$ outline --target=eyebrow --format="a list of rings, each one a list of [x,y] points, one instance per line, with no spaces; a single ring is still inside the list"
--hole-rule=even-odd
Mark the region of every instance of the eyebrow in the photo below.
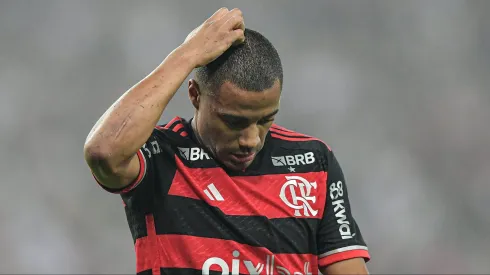
[[[222,118],[233,120],[237,120],[248,121],[248,118],[231,114],[221,113],[219,113],[219,116],[224,117]],[[270,118],[278,113],[279,109],[276,109],[276,110],[266,115],[262,118],[260,119],[266,119]]]

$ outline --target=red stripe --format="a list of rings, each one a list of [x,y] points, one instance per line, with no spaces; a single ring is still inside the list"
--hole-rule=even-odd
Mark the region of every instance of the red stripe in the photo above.
[[[297,173],[293,175],[281,174],[255,176],[229,177],[222,168],[187,168],[176,155],[177,170],[170,188],[169,195],[180,196],[204,201],[210,205],[217,207],[227,215],[256,215],[265,216],[270,219],[275,218],[295,217],[300,218],[313,218],[322,219],[326,197],[326,185],[327,173],[323,171],[319,172]],[[303,183],[299,180],[292,178],[287,179],[286,176],[298,176],[304,178],[307,182],[316,182],[316,188],[311,187],[310,193],[306,195],[312,198],[306,201],[311,208],[302,208],[306,206],[300,201],[293,201],[293,192],[296,198],[301,197]],[[224,200],[222,202],[212,192],[212,183]],[[286,201],[290,206],[280,197],[282,190]],[[303,189],[303,193],[307,193],[307,189]],[[297,204],[297,209],[292,208]]]
[[[287,137],[273,133],[271,133],[271,136],[274,138],[276,138],[289,141],[315,141],[315,140],[319,141],[321,140],[311,137],[302,137],[304,138],[298,137]]]
[[[139,272],[152,269],[152,275],[160,275],[161,260],[160,260],[165,253],[162,246],[159,242],[159,237],[156,233],[155,224],[153,215],[150,214],[146,216],[147,236],[142,238],[137,239],[135,244],[136,262],[136,266],[137,272]]]
[[[311,137],[299,138],[301,137],[286,137],[275,133],[271,133],[271,137],[284,140],[296,142],[307,141],[318,141],[322,143],[327,147],[329,151],[332,151],[331,147],[323,141],[317,138]]]
[[[174,127],[173,127],[172,131],[176,132],[185,126],[181,123],[178,124]]]
[[[130,191],[140,184],[143,178],[146,169],[144,157],[141,152],[142,151],[138,149],[137,154],[139,161],[140,166],[139,173],[137,177],[132,183],[128,185],[123,189],[115,190],[107,187],[101,184],[100,182],[92,172],[92,174],[94,178],[99,185],[100,186],[107,191],[115,194],[119,194],[126,193]]]
[[[183,124],[179,124],[175,126],[173,131],[177,132],[178,130],[184,126]],[[189,134],[185,131],[183,131],[179,134],[183,137],[189,136],[187,135]],[[165,130],[167,129],[161,126],[156,126],[155,128],[162,131]],[[178,126],[179,128],[176,130],[175,130]]]
[[[312,138],[312,137],[298,133],[285,131],[283,130],[272,128],[270,128],[270,131],[274,133],[285,135],[293,137],[299,137],[308,138]]]
[[[137,239],[135,244],[137,263],[137,272],[153,269],[154,275],[157,267],[168,268],[189,268],[202,270],[207,260],[210,270],[222,272],[222,267],[217,263],[223,263],[224,268],[228,268],[228,272],[222,274],[230,274],[235,271],[233,274],[250,274],[244,261],[250,261],[255,268],[262,266],[262,271],[258,274],[279,274],[280,267],[286,268],[292,275],[299,271],[303,275],[305,271],[305,263],[309,262],[307,271],[313,274],[317,274],[317,256],[310,254],[277,254],[273,255],[268,249],[261,247],[255,247],[238,243],[234,241],[199,237],[183,235],[148,235],[150,236]],[[233,260],[239,264],[234,267],[239,270],[233,270]],[[214,264],[209,265],[212,261]]]
[[[181,119],[179,118],[181,117],[175,117],[163,127],[166,129],[169,129],[170,126],[172,126],[172,124]]]
[[[319,266],[326,266],[331,264],[337,262],[354,258],[363,258],[367,260],[371,259],[370,258],[369,252],[366,250],[351,250],[349,251],[341,252],[330,255],[319,259]]]
[[[278,129],[285,131],[294,133],[295,132],[284,127],[280,126],[276,124],[274,124],[270,127]]]
[[[276,124],[273,124],[271,128],[272,132],[279,134],[287,135],[292,136],[296,136],[300,137],[301,136],[306,138],[310,138],[313,140],[319,141],[326,145],[329,151],[332,151],[330,146],[323,141],[319,139],[309,136],[290,130]],[[293,139],[284,138],[278,135],[274,135],[274,137],[290,141],[297,141]]]

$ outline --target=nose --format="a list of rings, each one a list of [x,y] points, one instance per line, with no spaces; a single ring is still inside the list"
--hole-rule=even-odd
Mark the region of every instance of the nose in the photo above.
[[[259,146],[261,139],[260,140],[259,130],[257,126],[258,125],[251,125],[245,129],[242,130],[239,137],[239,145],[241,150],[247,151],[251,151]]]

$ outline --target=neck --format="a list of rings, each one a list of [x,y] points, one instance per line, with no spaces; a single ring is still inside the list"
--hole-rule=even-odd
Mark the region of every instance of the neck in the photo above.
[[[209,155],[210,156],[216,160],[214,161],[219,161],[214,151],[207,147],[203,141],[200,134],[198,130],[197,123],[197,116],[194,116],[191,122],[192,131],[196,141]]]
[[[196,116],[194,116],[191,122],[191,126],[195,137],[197,142],[197,143],[201,145],[201,147],[205,148],[205,146],[198,131],[197,124],[197,120]]]

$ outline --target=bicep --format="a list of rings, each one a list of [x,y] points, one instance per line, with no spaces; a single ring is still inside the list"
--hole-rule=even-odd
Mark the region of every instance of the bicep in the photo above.
[[[324,275],[337,275],[358,274],[370,274],[366,266],[365,262],[363,258],[353,258],[351,259],[342,261],[331,264],[320,269],[320,272]]]

